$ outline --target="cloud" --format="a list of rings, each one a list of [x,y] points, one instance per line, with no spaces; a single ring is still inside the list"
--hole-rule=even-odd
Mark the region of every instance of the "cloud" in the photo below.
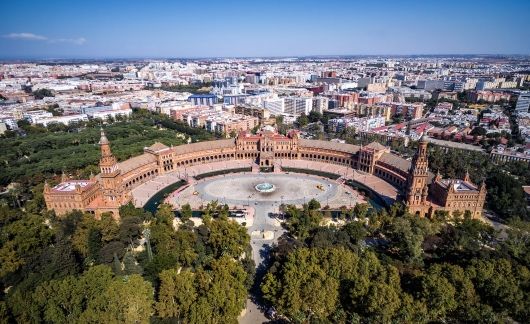
[[[5,38],[16,40],[42,41],[46,41],[49,43],[68,43],[78,45],[83,45],[86,41],[85,37],[71,38],[51,38],[44,36],[31,33],[24,32],[22,33],[12,33],[1,36]]]
[[[80,38],[66,38],[52,39],[48,42],[53,43],[71,43],[77,45],[83,45],[86,41],[87,40],[83,37],[78,37]]]
[[[39,41],[43,41],[48,39],[48,38],[44,36],[38,35],[32,33],[28,33],[22,32],[24,33],[12,33],[4,35],[1,37],[12,39],[26,40]]]

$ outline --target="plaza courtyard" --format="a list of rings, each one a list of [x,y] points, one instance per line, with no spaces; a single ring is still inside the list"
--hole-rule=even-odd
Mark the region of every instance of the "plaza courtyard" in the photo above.
[[[248,205],[267,205],[278,206],[282,204],[292,204],[300,206],[312,199],[318,200],[324,206],[338,207],[351,205],[363,197],[350,188],[330,179],[302,174],[285,174],[262,173],[257,174],[247,173],[245,174],[229,174],[201,180],[171,195],[167,201],[177,208],[183,204],[188,203],[195,209],[210,201],[214,201],[234,207]],[[259,184],[272,186],[269,190],[261,191],[256,188]]]

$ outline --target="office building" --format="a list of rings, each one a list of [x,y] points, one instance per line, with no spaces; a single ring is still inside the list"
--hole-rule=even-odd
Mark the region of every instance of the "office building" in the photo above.
[[[517,101],[516,107],[515,108],[516,112],[521,113],[525,113],[529,111],[530,105],[530,92],[525,92],[527,93],[523,93],[519,94]]]

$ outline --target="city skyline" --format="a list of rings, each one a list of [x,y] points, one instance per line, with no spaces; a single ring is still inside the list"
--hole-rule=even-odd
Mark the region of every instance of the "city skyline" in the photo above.
[[[104,58],[169,58],[325,56],[370,55],[397,55],[530,54],[530,32],[523,24],[529,19],[530,3],[523,1],[507,1],[499,11],[498,1],[472,1],[461,3],[455,1],[420,3],[416,1],[367,3],[338,1],[327,2],[324,6],[314,1],[258,4],[238,1],[229,4],[205,1],[198,5],[160,2],[153,6],[134,1],[126,4],[97,2],[72,4],[61,1],[46,3],[30,1],[22,3],[4,3],[6,15],[0,29],[0,59]]]

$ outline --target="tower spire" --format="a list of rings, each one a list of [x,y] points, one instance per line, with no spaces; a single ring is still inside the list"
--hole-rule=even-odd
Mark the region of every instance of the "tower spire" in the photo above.
[[[428,193],[427,183],[428,181],[428,163],[427,150],[428,142],[424,135],[420,139],[417,152],[413,158],[409,171],[407,182],[406,199],[408,207],[415,206],[420,206],[425,203]]]
[[[435,177],[435,181],[441,181],[442,179],[442,177],[439,169],[438,169]]]
[[[100,139],[98,143],[100,145],[102,157],[109,156],[113,155],[110,149],[110,142],[106,136],[105,132],[104,132],[103,128],[100,128]]]
[[[101,156],[99,164],[101,172],[100,176],[103,199],[105,203],[114,206],[121,204],[126,201],[126,195],[124,195],[124,189],[120,170],[118,166],[117,160],[111,151],[110,143],[103,129],[101,129],[101,134],[99,142],[101,152]]]
[[[465,175],[463,180],[466,182],[470,182],[470,177],[467,167],[466,170]]]
[[[100,139],[98,143],[100,146],[101,154],[100,163],[100,167],[102,174],[107,174],[115,172],[117,169],[117,162],[116,158],[112,154],[110,146],[110,142],[106,136],[105,132],[101,127],[101,134]]]

